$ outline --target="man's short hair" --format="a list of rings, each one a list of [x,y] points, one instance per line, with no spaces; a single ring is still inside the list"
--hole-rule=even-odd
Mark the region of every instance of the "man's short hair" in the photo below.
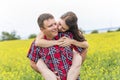
[[[39,28],[44,28],[44,23],[42,23],[46,20],[50,19],[54,19],[54,16],[52,14],[48,13],[45,13],[41,14],[38,18],[37,23],[38,21]]]

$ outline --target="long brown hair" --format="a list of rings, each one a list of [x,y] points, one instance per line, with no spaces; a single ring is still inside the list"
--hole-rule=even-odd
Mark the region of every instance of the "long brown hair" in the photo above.
[[[66,13],[61,16],[60,18],[65,21],[66,24],[69,28],[69,30],[67,30],[73,34],[73,39],[77,40],[78,41],[82,41],[80,42],[85,41],[85,39],[82,33],[83,32],[79,30],[78,27],[77,21],[78,19],[76,15],[74,14],[76,13],[74,13],[70,11]]]

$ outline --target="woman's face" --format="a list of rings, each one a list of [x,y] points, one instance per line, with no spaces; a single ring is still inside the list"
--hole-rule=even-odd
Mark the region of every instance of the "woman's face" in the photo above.
[[[67,32],[65,31],[69,30],[69,28],[66,24],[64,20],[60,19],[58,22],[58,28],[59,32]]]

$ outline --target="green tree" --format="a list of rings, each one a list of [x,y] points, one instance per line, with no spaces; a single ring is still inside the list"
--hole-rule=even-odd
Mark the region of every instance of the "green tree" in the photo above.
[[[98,30],[93,30],[91,33],[93,34],[94,33],[98,33]]]
[[[120,31],[120,28],[119,28],[115,31]]]
[[[29,39],[37,37],[36,36],[36,34],[31,34],[28,38]]]
[[[106,32],[113,32],[115,31],[109,30]]]
[[[1,39],[2,41],[9,40],[15,40],[20,39],[20,36],[16,35],[16,31],[13,31],[10,33],[3,31],[2,34]]]

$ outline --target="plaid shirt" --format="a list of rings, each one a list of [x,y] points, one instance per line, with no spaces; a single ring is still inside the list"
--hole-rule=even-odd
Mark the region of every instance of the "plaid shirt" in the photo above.
[[[33,42],[29,50],[27,57],[31,60],[35,62],[37,62],[39,58],[42,58],[45,63],[49,69],[53,71],[53,72],[56,71],[59,73],[56,75],[60,76],[61,80],[66,80],[67,76],[67,73],[69,69],[72,64],[73,53],[73,49],[74,49],[80,53],[81,53],[82,50],[83,49],[72,45],[68,47],[61,47],[57,45],[51,47],[45,48],[43,48],[35,46],[34,41]],[[60,37],[65,36],[71,38],[73,38],[73,35],[69,32],[65,32],[67,33],[59,33],[58,36],[55,37],[55,40],[59,39]]]

